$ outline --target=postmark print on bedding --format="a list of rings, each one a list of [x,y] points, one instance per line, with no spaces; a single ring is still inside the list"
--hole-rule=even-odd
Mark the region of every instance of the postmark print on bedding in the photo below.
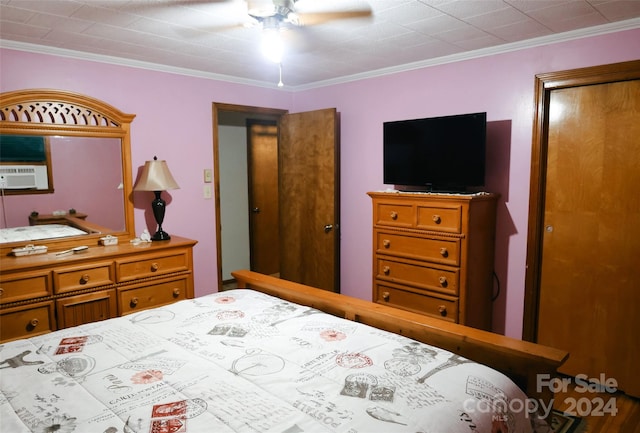
[[[46,374],[60,373],[65,376],[77,379],[82,379],[92,371],[96,364],[95,359],[80,353],[76,354],[73,354],[59,361],[46,364],[38,368],[39,373]]]
[[[346,376],[343,388],[340,395],[352,396],[350,397],[366,398],[369,388],[378,385],[378,379],[374,375],[363,373],[358,373]]]
[[[244,312],[237,310],[231,310],[227,311],[222,311],[217,313],[216,316],[217,319],[223,321],[230,320],[234,320],[244,318],[245,316]]]
[[[419,364],[413,361],[405,359],[399,358],[393,358],[384,362],[384,367],[392,373],[402,377],[408,377],[416,374],[420,372],[421,368]]]
[[[131,382],[135,384],[146,384],[153,383],[159,381],[163,379],[163,372],[159,370],[154,370],[152,369],[150,370],[141,371],[135,374],[131,378]]]
[[[61,340],[55,352],[55,355],[59,355],[69,353],[81,352],[88,340],[89,336],[80,336],[78,337],[69,337],[61,339]]]
[[[212,329],[207,333],[210,335],[225,335],[231,337],[245,337],[249,331],[249,330],[241,326],[234,325],[230,324],[218,324]]]
[[[394,400],[395,392],[395,386],[388,383],[384,384],[379,382],[379,380],[375,375],[364,373],[349,374],[345,379],[345,382],[340,394],[351,397],[355,397],[365,399],[368,397],[370,401],[382,401],[391,402]]]
[[[186,419],[180,417],[178,418],[160,419],[152,420],[151,422],[150,433],[187,433],[186,424]]]
[[[215,299],[215,302],[221,304],[226,304],[233,303],[236,301],[234,297],[230,296],[223,296]]]
[[[208,406],[205,400],[198,398],[183,400],[179,401],[154,405],[152,409],[152,418],[181,417],[187,419],[195,418],[205,412]]]
[[[332,329],[328,329],[321,332],[320,331],[320,336],[323,340],[328,341],[338,341],[343,340],[346,338],[346,334],[342,332]]]
[[[368,367],[373,365],[373,360],[368,356],[361,353],[345,353],[337,355],[336,360],[336,364],[342,367],[347,368],[363,368]]]
[[[186,414],[187,406],[187,401],[185,400],[162,404],[154,405],[152,409],[152,418],[165,417],[171,417],[182,416]]]

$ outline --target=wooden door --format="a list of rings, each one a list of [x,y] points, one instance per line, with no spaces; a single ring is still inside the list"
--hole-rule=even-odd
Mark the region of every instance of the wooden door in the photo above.
[[[248,138],[248,167],[250,227],[250,254],[251,270],[269,275],[279,274],[279,231],[278,192],[278,129],[275,123],[267,123],[249,120],[247,124]]]
[[[570,351],[570,357],[560,371],[569,375],[585,374],[590,378],[600,378],[602,374],[617,381],[619,388],[632,395],[640,395],[640,377],[635,368],[640,360],[640,339],[637,334],[640,327],[640,195],[637,190],[640,175],[640,79],[617,81],[605,79],[600,83],[555,88],[547,93],[548,107],[545,157],[541,164],[544,168],[540,230],[540,248],[537,328],[535,338],[537,342]]]
[[[280,274],[281,278],[309,285],[331,291],[339,292],[339,262],[338,251],[339,229],[339,199],[337,127],[337,114],[335,108],[309,112],[283,115],[280,124],[279,160],[280,181],[279,185],[280,203]]]

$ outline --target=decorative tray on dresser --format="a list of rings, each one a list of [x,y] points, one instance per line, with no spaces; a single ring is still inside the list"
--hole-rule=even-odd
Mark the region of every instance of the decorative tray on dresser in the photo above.
[[[0,257],[0,342],[42,334],[55,330],[123,315],[189,298],[194,298],[193,259],[193,247],[197,241],[173,236],[170,240],[135,244],[129,242],[105,246],[92,246],[83,250],[62,254],[55,252],[17,257],[10,256]]]
[[[373,301],[450,321],[487,330],[491,330],[496,206],[497,196],[489,193],[467,194],[445,194],[386,192],[369,192],[373,202]]]

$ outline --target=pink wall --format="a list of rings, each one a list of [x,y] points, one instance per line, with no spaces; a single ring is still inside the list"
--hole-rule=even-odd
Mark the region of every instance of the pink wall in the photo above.
[[[215,225],[214,200],[203,198],[203,169],[213,167],[212,102],[217,102],[287,109],[292,96],[287,92],[187,76],[88,61],[2,49],[0,53],[0,92],[28,88],[52,88],[78,92],[103,100],[124,112],[136,114],[131,130],[132,163],[134,180],[145,161],[156,156],[167,161],[173,175],[181,189],[163,193],[163,198],[169,203],[163,227],[168,233],[199,240],[194,252],[194,269],[197,296],[216,291],[217,276],[215,246]],[[136,234],[148,227],[156,230],[150,207],[154,195],[150,192],[134,192]]]
[[[371,203],[365,192],[388,188],[382,182],[382,125],[383,121],[485,111],[488,117],[488,139],[487,190],[499,193],[496,247],[496,272],[501,282],[501,294],[494,304],[494,331],[520,338],[522,332],[531,151],[534,110],[534,78],[536,74],[631,60],[640,59],[640,29],[442,65],[381,77],[296,93],[292,111],[303,111],[332,106],[341,113],[341,199],[342,267],[341,284],[343,293],[370,299],[372,260],[370,254],[372,243],[370,224],[362,223],[372,221]]]
[[[342,293],[371,300],[371,205],[366,191],[386,188],[382,183],[382,121],[479,111],[488,112],[489,157],[487,189],[501,194],[497,231],[496,269],[503,289],[495,305],[494,330],[516,337],[521,335],[523,306],[532,122],[534,113],[533,87],[535,74],[640,58],[640,30],[633,30],[427,68],[294,93],[132,68],[8,50],[1,51],[0,91],[24,88],[47,87],[76,91],[102,99],[124,111],[137,114],[132,127],[132,166],[138,167],[155,155],[167,161],[181,188],[163,196],[170,201],[164,226],[168,232],[198,239],[195,254],[196,294],[201,295],[215,290],[216,272],[214,214],[213,201],[202,199],[202,169],[212,166],[211,101],[303,111],[335,106],[341,114],[341,269]],[[149,210],[150,194],[135,196],[137,231],[141,231],[152,218]]]

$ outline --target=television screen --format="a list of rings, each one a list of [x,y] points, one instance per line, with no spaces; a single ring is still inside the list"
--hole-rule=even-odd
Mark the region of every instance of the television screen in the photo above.
[[[484,186],[486,135],[486,112],[439,117],[385,122],[383,126],[383,175],[385,184],[394,185],[398,188],[406,187],[410,189],[419,188],[423,190],[464,192],[472,188]]]

